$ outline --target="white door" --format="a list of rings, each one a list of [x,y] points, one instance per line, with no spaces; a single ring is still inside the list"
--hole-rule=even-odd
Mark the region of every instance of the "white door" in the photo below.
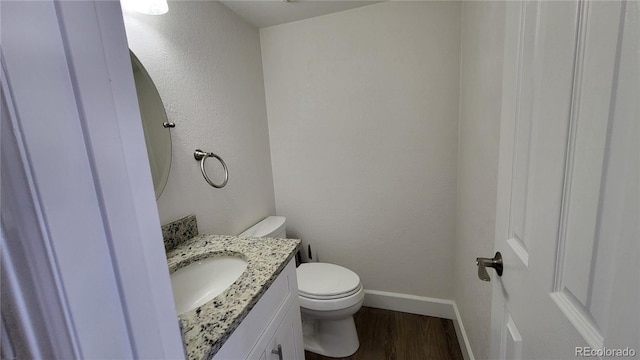
[[[499,176],[495,249],[502,253],[504,271],[501,277],[489,269],[493,286],[491,340],[491,356],[495,359],[564,359],[594,356],[609,357],[640,356],[639,211],[640,37],[640,4],[636,2],[509,2],[507,6]]]

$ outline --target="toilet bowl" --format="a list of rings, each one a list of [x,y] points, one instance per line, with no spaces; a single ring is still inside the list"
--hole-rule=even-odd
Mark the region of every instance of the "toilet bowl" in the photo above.
[[[361,307],[364,300],[364,291],[358,275],[352,271],[339,265],[315,262],[317,263],[303,263],[297,268],[298,298],[301,311],[304,348],[308,351],[329,357],[347,357],[356,352],[359,346],[359,342],[353,316]],[[285,218],[280,216],[270,216],[242,233],[238,237],[259,237],[286,238]]]
[[[329,357],[344,357],[349,356],[356,352],[359,346],[359,342],[353,316],[361,307],[364,299],[364,292],[358,275],[348,269],[337,265],[325,263],[302,263],[297,270],[297,277],[299,292],[299,301],[302,315],[304,343],[305,350]]]

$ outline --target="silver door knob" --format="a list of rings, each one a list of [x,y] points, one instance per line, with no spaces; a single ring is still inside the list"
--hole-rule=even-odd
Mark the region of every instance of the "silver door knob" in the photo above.
[[[500,252],[496,252],[493,258],[476,258],[476,264],[478,267],[478,276],[481,280],[486,281],[490,281],[490,277],[487,272],[486,267],[490,267],[494,268],[499,276],[501,276],[503,272],[503,268],[502,257]]]

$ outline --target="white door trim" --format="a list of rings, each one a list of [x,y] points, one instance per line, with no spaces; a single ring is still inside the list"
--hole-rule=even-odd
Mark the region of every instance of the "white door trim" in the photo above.
[[[3,238],[10,244],[36,244],[40,241],[51,248],[51,262],[59,270],[47,270],[42,258],[47,255],[42,248],[36,251],[15,251],[15,246],[3,248],[3,258],[10,255],[15,269],[8,269],[8,274],[17,274],[34,265],[35,282],[20,281],[22,301],[31,302],[30,294],[47,288],[46,278],[59,273],[58,301],[68,307],[67,323],[61,320],[48,323],[52,328],[36,333],[39,341],[57,344],[58,350],[43,345],[44,353],[56,358],[183,358],[184,354],[177,318],[173,304],[168,272],[146,152],[120,5],[118,1],[89,1],[75,2],[40,1],[36,2],[2,2],[2,50],[17,116],[7,132],[3,131],[2,154],[9,145],[5,138],[20,136],[24,144],[12,166],[21,166],[32,179],[33,188],[3,192],[2,214]],[[18,217],[7,194],[15,195],[13,204],[42,210],[40,233],[32,236],[10,230],[34,228],[32,218]],[[35,316],[61,314],[60,307],[42,301],[34,311]],[[2,188],[16,184],[20,175],[4,171],[10,164],[3,158]],[[68,342],[59,341],[54,337],[67,335]]]

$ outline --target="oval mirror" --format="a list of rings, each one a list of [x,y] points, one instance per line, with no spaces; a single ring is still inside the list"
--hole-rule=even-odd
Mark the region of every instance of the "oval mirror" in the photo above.
[[[156,199],[160,196],[166,184],[170,170],[171,162],[171,138],[169,128],[164,125],[169,124],[164,107],[163,103],[155,86],[151,78],[137,57],[130,51],[133,72],[144,132],[145,139],[153,181]]]

